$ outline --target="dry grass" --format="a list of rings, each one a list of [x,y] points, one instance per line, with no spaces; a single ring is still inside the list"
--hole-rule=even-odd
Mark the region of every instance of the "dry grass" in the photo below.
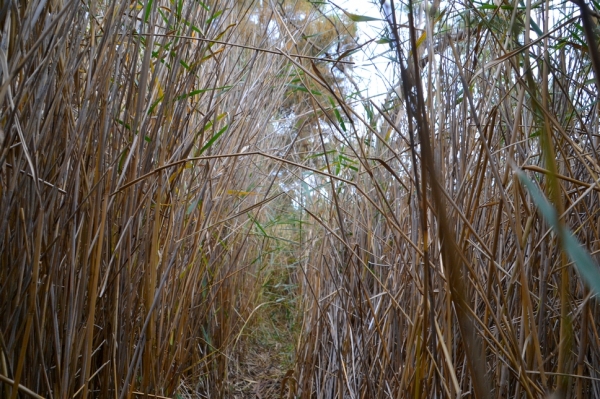
[[[263,28],[277,20],[269,5],[259,8],[251,2],[88,2],[2,2],[2,86],[0,96],[2,136],[1,152],[0,259],[0,375],[15,382],[1,385],[2,397],[15,398],[18,384],[50,398],[133,397],[139,392],[168,396],[175,394],[184,380],[196,397],[225,396],[232,345],[259,301],[261,258],[271,239],[260,232],[268,219],[263,210],[280,201],[281,187],[274,183],[282,166],[260,155],[246,156],[240,153],[286,155],[286,137],[273,122],[287,91],[289,60],[275,48],[287,45],[292,39],[270,37]],[[304,28],[288,27],[295,36]]]
[[[130,2],[41,1],[0,3],[0,312],[0,396],[15,399],[19,394],[52,398],[213,397],[410,398],[467,397],[600,397],[600,310],[593,290],[582,282],[561,227],[566,225],[596,261],[599,250],[598,189],[598,67],[593,18],[572,24],[581,9],[566,3],[551,13],[542,12],[547,3],[504,3],[505,7],[448,2],[441,11],[390,1],[397,13],[387,19],[387,54],[399,77],[384,106],[350,90],[351,68],[315,58],[347,56],[356,29],[347,16],[323,13],[306,1]],[[538,211],[539,205],[519,179],[519,169],[544,191],[562,219],[553,230]]]
[[[545,397],[554,391],[558,397],[588,398],[600,396],[600,340],[598,334],[599,306],[561,245],[562,236],[550,230],[515,172],[521,168],[547,192],[566,225],[596,260],[599,248],[597,175],[600,171],[598,156],[596,90],[587,79],[598,75],[586,55],[564,43],[583,34],[569,19],[579,14],[571,6],[555,7],[553,18],[566,13],[551,24],[540,3],[533,9],[508,2],[506,8],[450,3],[431,15],[416,5],[413,15],[399,12],[400,2],[387,2],[399,11],[388,18],[388,39],[392,44],[389,54],[401,77],[386,109],[364,98],[367,121],[358,114],[341,117],[345,122],[320,120],[321,129],[333,129],[339,143],[322,146],[316,138],[314,152],[344,151],[357,170],[342,166],[337,180],[317,179],[314,186],[330,187],[315,189],[305,211],[312,224],[305,251],[303,294],[306,307],[296,377],[303,395],[319,398],[448,397]],[[554,30],[534,43],[525,27]],[[328,168],[335,158],[321,156],[317,168]],[[340,111],[354,112],[346,98],[340,102]],[[528,50],[512,51],[529,43]],[[435,40],[422,42],[425,34]]]

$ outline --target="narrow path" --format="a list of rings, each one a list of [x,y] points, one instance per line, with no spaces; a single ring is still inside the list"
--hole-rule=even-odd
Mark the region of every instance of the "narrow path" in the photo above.
[[[271,285],[267,283],[263,294],[266,304],[256,311],[253,322],[247,328],[239,348],[239,360],[237,364],[232,364],[230,368],[230,386],[231,398],[240,399],[253,398],[268,399],[289,398],[289,381],[293,373],[295,357],[295,347],[297,340],[297,327],[294,322],[298,317],[294,290],[290,290],[286,284],[279,284]],[[286,381],[282,396],[281,385],[284,380]]]

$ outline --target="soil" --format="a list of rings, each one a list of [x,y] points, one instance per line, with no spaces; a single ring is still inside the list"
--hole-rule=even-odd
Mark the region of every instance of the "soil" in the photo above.
[[[258,315],[256,324],[247,335],[240,348],[238,362],[231,362],[230,373],[230,397],[236,399],[257,398],[262,399],[285,398],[294,398],[293,391],[291,393],[289,388],[294,386],[294,365],[296,336],[293,324],[289,319],[289,315],[285,307],[276,303],[271,306],[266,306],[260,315]],[[282,382],[285,386],[282,392]]]

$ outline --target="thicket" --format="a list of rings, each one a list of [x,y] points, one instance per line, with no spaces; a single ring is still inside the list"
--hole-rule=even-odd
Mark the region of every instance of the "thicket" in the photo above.
[[[2,1],[0,12],[0,396],[10,398],[238,397],[236,382],[254,343],[272,328],[286,332],[289,354],[272,396],[329,398],[440,397],[600,397],[599,217],[598,212],[600,55],[598,49],[598,4],[553,2],[383,2],[378,18],[352,14],[323,2],[230,0],[64,1],[60,0]],[[385,97],[371,97],[362,85],[358,54],[373,50],[387,61],[388,91]],[[382,31],[370,40],[357,36],[357,24],[378,23]]]

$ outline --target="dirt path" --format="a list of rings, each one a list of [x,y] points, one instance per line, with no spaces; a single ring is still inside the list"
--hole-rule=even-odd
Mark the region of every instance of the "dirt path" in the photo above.
[[[294,397],[289,395],[289,387],[293,382],[293,373],[295,357],[295,345],[297,341],[297,336],[291,313],[295,309],[290,309],[284,302],[275,303],[262,307],[255,323],[248,332],[240,350],[239,360],[237,364],[232,364],[230,368],[231,398],[240,399],[252,398],[269,399]],[[285,385],[282,393],[282,381]]]

